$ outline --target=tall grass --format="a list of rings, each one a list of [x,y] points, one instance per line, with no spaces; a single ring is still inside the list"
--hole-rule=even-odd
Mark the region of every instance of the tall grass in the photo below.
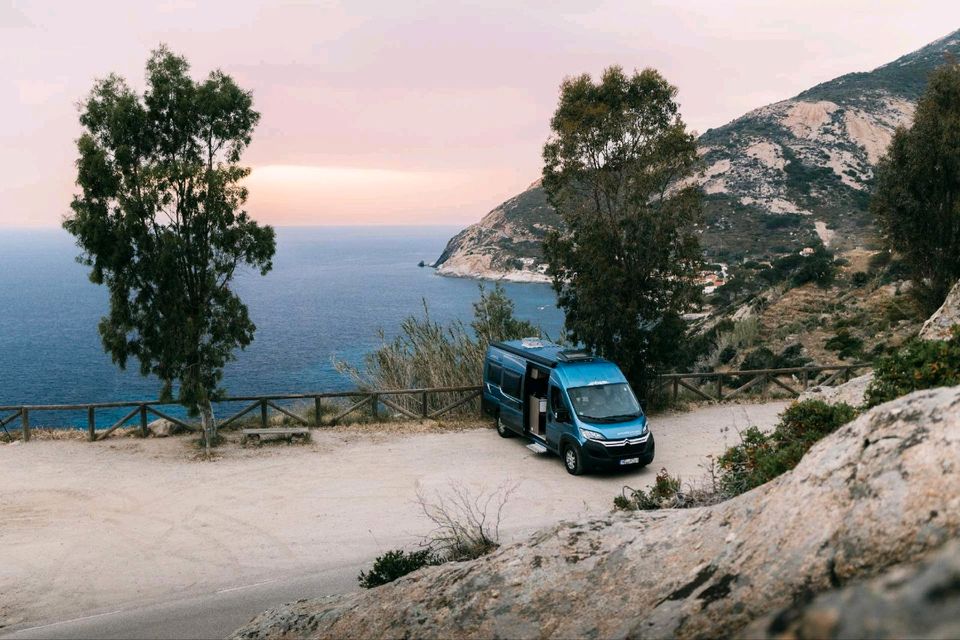
[[[473,320],[468,327],[461,320],[444,325],[433,320],[424,299],[422,315],[408,317],[401,323],[398,335],[390,341],[380,329],[381,346],[365,356],[360,367],[335,359],[334,366],[364,390],[393,390],[414,388],[470,386],[481,384],[484,352],[491,341],[507,340],[540,335],[540,330],[530,322],[515,319],[513,304],[500,284],[496,284],[491,291],[479,285],[479,299],[473,303]],[[434,410],[453,400],[431,393],[429,410]],[[419,398],[399,396],[396,400],[412,411],[418,409]],[[476,410],[476,403],[464,405],[462,412]]]

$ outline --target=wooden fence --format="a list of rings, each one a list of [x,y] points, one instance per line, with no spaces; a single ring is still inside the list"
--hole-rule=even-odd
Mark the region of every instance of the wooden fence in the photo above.
[[[395,390],[332,392],[305,394],[292,394],[228,397],[217,400],[214,404],[245,403],[244,407],[218,423],[220,429],[259,409],[260,427],[267,427],[271,409],[302,425],[316,427],[334,425],[348,415],[368,406],[372,417],[378,418],[381,405],[413,419],[434,419],[450,412],[479,397],[482,386],[461,386]],[[86,411],[88,439],[92,441],[101,440],[138,417],[141,435],[147,434],[150,415],[167,420],[188,430],[199,431],[200,427],[174,417],[158,407],[179,406],[174,402],[146,401],[42,405],[0,406],[0,429],[19,419],[22,439],[29,442],[31,434],[31,417],[39,412],[64,411]],[[96,411],[101,410],[129,408],[129,412],[106,429],[97,430]],[[314,411],[313,422],[278,403],[292,400],[312,402]],[[324,420],[324,401],[345,398],[353,401],[328,420]]]
[[[381,405],[412,419],[434,419],[461,407],[481,395],[482,386],[462,386],[396,390],[358,391],[230,397],[219,399],[215,404],[245,402],[244,407],[218,423],[222,428],[259,409],[259,423],[264,429],[268,426],[270,409],[302,425],[319,427],[336,424],[346,416],[368,406],[372,417],[378,418]],[[871,366],[860,364],[700,373],[676,373],[660,375],[654,387],[655,393],[669,393],[676,402],[682,388],[699,399],[714,402],[730,400],[748,391],[763,393],[771,383],[794,397],[813,385],[830,385],[840,380],[849,380],[854,372]],[[138,417],[141,435],[147,434],[150,415],[167,420],[189,430],[199,431],[199,427],[174,417],[158,408],[178,404],[173,402],[141,401],[80,404],[0,406],[0,429],[19,419],[22,439],[29,442],[31,433],[31,415],[46,411],[86,411],[88,439],[94,441],[103,439]],[[131,410],[107,429],[97,430],[96,410],[129,408]],[[292,400],[313,402],[314,422],[277,403]],[[323,402],[345,397],[353,401],[327,421],[323,420]],[[725,393],[724,384],[731,388]]]
[[[795,398],[812,386],[822,385],[828,386],[840,381],[848,381],[856,371],[871,367],[867,362],[847,365],[815,366],[791,368],[746,370],[725,372],[697,373],[676,373],[660,375],[654,387],[656,394],[668,393],[674,402],[679,399],[681,387],[697,398],[711,402],[720,402],[732,399],[750,390],[764,392],[772,384]],[[725,382],[729,390],[725,392]]]

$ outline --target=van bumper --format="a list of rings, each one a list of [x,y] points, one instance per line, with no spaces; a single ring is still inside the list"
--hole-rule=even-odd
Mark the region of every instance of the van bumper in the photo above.
[[[581,447],[585,461],[590,465],[596,467],[609,467],[622,466],[620,461],[635,458],[640,458],[636,464],[647,465],[651,463],[655,456],[655,443],[653,434],[649,433],[644,443],[634,441],[618,444],[624,441],[604,442],[588,440]]]

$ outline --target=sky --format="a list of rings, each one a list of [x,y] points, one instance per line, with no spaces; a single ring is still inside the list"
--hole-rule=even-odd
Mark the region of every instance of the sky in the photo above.
[[[262,118],[243,160],[252,170],[248,211],[259,221],[278,225],[469,224],[540,177],[540,155],[563,78],[619,64],[628,70],[654,67],[678,88],[682,115],[690,128],[700,132],[847,72],[870,70],[960,28],[960,2],[883,0],[723,0],[638,0],[619,2],[464,2],[210,1],[36,2],[0,1],[0,227],[54,227],[68,214],[75,178],[75,141],[80,132],[77,105],[97,79],[114,71],[142,90],[145,60],[161,42],[188,58],[197,79],[218,67],[251,91]]]

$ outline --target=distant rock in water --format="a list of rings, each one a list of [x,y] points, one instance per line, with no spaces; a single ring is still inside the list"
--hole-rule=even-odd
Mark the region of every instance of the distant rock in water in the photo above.
[[[810,596],[874,575],[893,565],[918,559],[960,535],[960,387],[921,391],[872,409],[814,445],[795,469],[767,484],[715,506],[695,509],[624,513],[560,524],[477,560],[423,569],[382,587],[362,592],[297,602],[267,611],[234,633],[232,638],[573,638],[699,638],[732,636],[752,622]]]

